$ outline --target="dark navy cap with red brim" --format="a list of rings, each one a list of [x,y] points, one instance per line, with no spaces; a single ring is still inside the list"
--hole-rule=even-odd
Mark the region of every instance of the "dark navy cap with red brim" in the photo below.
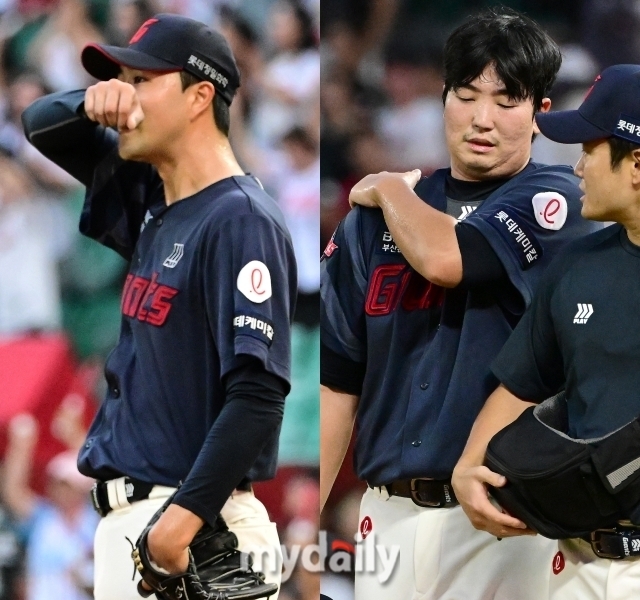
[[[89,74],[100,80],[107,80],[118,77],[122,66],[145,71],[162,72],[175,72],[185,70],[202,80],[211,82],[219,94],[230,104],[240,83],[240,75],[234,58],[226,39],[219,33],[200,22],[177,15],[169,14],[160,14],[145,22],[134,35],[126,48],[99,44],[89,44],[83,49],[81,57],[82,64]]]
[[[562,143],[583,143],[614,136],[636,143],[640,146],[640,65],[615,65],[604,70],[596,79],[578,110],[571,110],[536,114],[536,122],[543,135],[554,141]]]

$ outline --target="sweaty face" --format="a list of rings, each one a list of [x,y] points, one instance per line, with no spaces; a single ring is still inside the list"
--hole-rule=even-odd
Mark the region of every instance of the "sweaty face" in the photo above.
[[[160,74],[123,67],[119,79],[131,84],[135,87],[145,118],[134,130],[120,132],[119,143],[119,152],[122,159],[146,162],[154,162],[159,158],[166,156],[184,131],[188,121],[186,114],[187,109],[186,96],[183,92],[179,73],[170,73]]]
[[[611,155],[609,145],[605,139],[588,142],[583,144],[583,152],[574,170],[576,175],[583,180],[579,187],[586,193],[581,199],[583,203],[581,213],[583,217],[597,221],[612,221],[625,222],[625,214],[636,205],[629,163],[630,157],[625,158],[616,170],[611,169]]]
[[[468,85],[448,92],[445,102],[444,116],[446,138],[451,159],[452,175],[459,179],[474,181],[511,176],[524,169],[530,157],[532,136],[537,130],[533,119],[534,109],[531,99],[516,101],[508,96],[504,85],[492,66],[487,66],[483,73]],[[547,100],[543,109],[548,109]]]

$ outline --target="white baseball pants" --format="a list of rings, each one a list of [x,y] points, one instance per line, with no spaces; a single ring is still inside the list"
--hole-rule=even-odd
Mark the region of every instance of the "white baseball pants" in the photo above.
[[[550,591],[549,600],[627,600],[640,597],[640,558],[636,557],[622,560],[614,560],[599,558],[593,552],[589,543],[581,539],[570,539],[557,542],[558,550],[551,568]]]
[[[527,536],[498,540],[490,534],[475,529],[459,506],[451,508],[420,508],[407,498],[389,497],[386,491],[376,488],[366,490],[361,504],[360,524],[367,534],[364,540],[358,543],[358,552],[362,554],[356,568],[356,600],[537,600],[547,598],[551,560],[556,550],[556,542],[539,536]],[[391,571],[390,558],[397,553],[397,561]]]
[[[150,519],[176,489],[155,485],[148,499],[136,502],[127,507],[111,511],[107,516],[101,519],[96,532],[94,544],[95,564],[95,579],[94,596],[95,600],[141,600],[137,590],[137,582],[140,578],[134,567],[131,557],[131,546],[126,537],[134,543]],[[258,560],[256,566],[265,573],[265,581],[280,584],[282,559],[280,544],[275,523],[270,522],[266,509],[260,501],[250,492],[234,492],[220,512],[230,529],[237,535],[240,549],[263,550],[263,556],[271,555],[275,560]],[[270,598],[277,600],[277,594]]]

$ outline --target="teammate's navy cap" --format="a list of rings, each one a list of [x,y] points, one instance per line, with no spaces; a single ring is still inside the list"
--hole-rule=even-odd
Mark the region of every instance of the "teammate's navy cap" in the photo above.
[[[640,145],[640,65],[614,65],[606,69],[597,77],[578,110],[562,111],[536,114],[536,122],[540,130],[547,138],[560,143],[581,143],[614,136],[636,143]]]
[[[219,33],[200,22],[174,14],[159,14],[144,23],[133,36],[127,48],[97,44],[89,44],[83,50],[81,56],[82,64],[89,74],[100,80],[107,80],[118,77],[121,66],[147,71],[174,72],[185,70],[202,80],[211,82],[219,94],[230,104],[236,91],[240,84],[240,75],[234,58],[226,39]]]

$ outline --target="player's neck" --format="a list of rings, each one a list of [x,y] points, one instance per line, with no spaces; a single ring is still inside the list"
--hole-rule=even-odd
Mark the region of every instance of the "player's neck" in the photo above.
[[[217,132],[213,134],[202,133],[174,145],[172,154],[165,156],[155,165],[164,184],[165,200],[168,205],[195,194],[214,183],[223,179],[244,174],[235,157],[227,137]]]

